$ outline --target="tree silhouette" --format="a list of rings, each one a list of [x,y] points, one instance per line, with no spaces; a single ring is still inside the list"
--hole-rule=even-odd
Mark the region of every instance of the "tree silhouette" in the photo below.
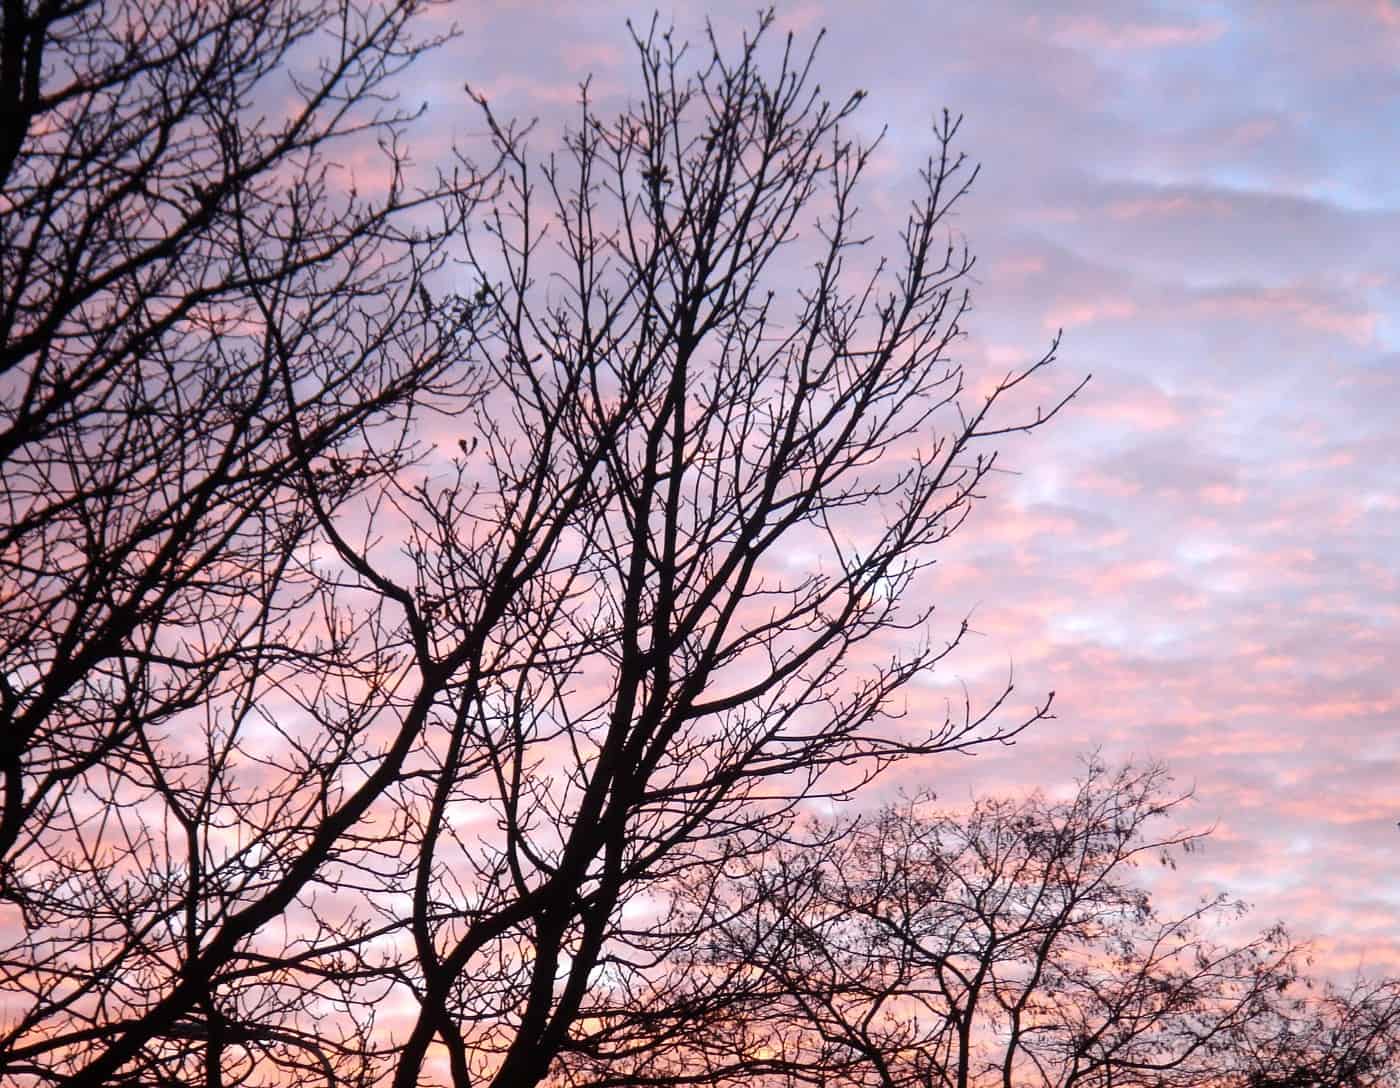
[[[963,810],[939,810],[928,797],[905,801],[852,828],[824,830],[821,839],[754,866],[731,895],[762,907],[731,911],[714,946],[716,963],[742,963],[768,978],[765,1000],[746,1012],[756,1041],[773,1034],[795,1054],[816,1053],[822,1060],[796,1063],[840,1070],[828,1083],[892,1088],[933,1085],[959,1088],[1078,1085],[1170,1088],[1392,1085],[1400,1074],[1400,1008],[1394,982],[1360,983],[1348,992],[1314,985],[1305,974],[1304,950],[1278,925],[1243,940],[1233,935],[1245,907],[1220,894],[1176,912],[1162,910],[1138,873],[1140,866],[1173,866],[1206,835],[1162,826],[1183,800],[1160,765],[1111,771],[1094,758],[1071,798],[1057,802],[1037,793],[1018,800],[981,798]]]
[[[1238,1061],[1245,1088],[1384,1088],[1400,1082],[1400,982],[1392,978],[1378,981],[1359,978],[1348,988],[1330,987],[1318,995],[1286,1003],[1279,1003],[1267,1028]]]
[[[288,729],[267,709],[270,693],[304,681],[330,687],[372,679],[375,666],[327,613],[333,583],[306,561],[318,526],[414,459],[411,428],[427,404],[448,409],[474,395],[458,331],[418,297],[484,182],[471,173],[410,190],[400,142],[412,118],[381,95],[395,76],[435,42],[410,36],[411,6],[253,1],[136,3],[10,0],[0,25],[0,180],[0,553],[4,590],[0,606],[0,884],[5,952],[0,957],[0,1067],[7,1079],[149,1080],[242,1079],[248,1065],[355,1080],[366,1035],[352,1015],[327,1034],[314,1030],[312,1007],[349,985],[333,973],[314,986],[286,986],[302,956],[354,938],[328,930],[305,947],[289,932],[280,956],[259,933],[304,895],[375,793],[345,802],[328,792],[364,758],[348,715],[334,732]],[[333,164],[344,149],[380,146],[375,192],[359,193]],[[335,46],[320,59],[305,54],[328,34]]]
[[[945,225],[975,174],[953,148],[958,123],[945,116],[893,257],[870,261],[854,198],[873,151],[846,131],[860,94],[833,105],[814,86],[811,52],[771,40],[771,15],[732,53],[713,40],[697,70],[657,26],[635,37],[645,92],[620,118],[598,117],[587,96],[558,156],[533,157],[523,131],[484,110],[493,156],[481,170],[457,158],[428,186],[407,174],[410,118],[390,98],[394,77],[436,42],[411,35],[420,3],[6,0],[0,50],[3,95],[3,493],[0,736],[4,749],[0,1073],[39,1084],[377,1082],[521,1085],[612,1070],[629,1078],[661,1033],[724,1031],[725,1012],[753,995],[746,971],[683,978],[716,921],[703,910],[663,908],[677,881],[699,886],[772,850],[811,798],[847,795],[891,762],[1012,737],[1049,707],[1010,717],[1001,697],[936,721],[901,720],[899,694],[957,644],[932,641],[914,579],[963,521],[994,464],[997,436],[1041,426],[1069,397],[1008,417],[1001,403],[1048,367],[1050,353],[972,393],[956,358],[971,260]],[[332,166],[341,147],[378,146],[382,172],[357,184]],[[788,1074],[733,1035],[710,1058],[721,1066]]]

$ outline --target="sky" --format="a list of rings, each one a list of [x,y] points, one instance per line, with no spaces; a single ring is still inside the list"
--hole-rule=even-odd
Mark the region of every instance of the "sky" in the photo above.
[[[912,769],[881,788],[933,788],[952,803],[973,793],[1062,788],[1090,749],[1112,760],[1161,758],[1197,796],[1188,819],[1216,831],[1184,877],[1189,893],[1223,887],[1253,903],[1258,924],[1284,919],[1315,942],[1325,971],[1400,972],[1400,440],[1392,423],[1400,417],[1400,4],[1389,0],[1268,0],[1256,4],[982,0],[976,3],[781,3],[777,23],[806,42],[826,28],[815,72],[834,100],[865,89],[859,124],[887,134],[866,186],[870,231],[892,239],[901,198],[930,147],[930,120],[945,107],[966,117],[960,145],[983,169],[955,224],[977,256],[973,311],[959,356],[973,374],[1002,373],[1039,355],[1060,328],[1059,389],[1092,373],[1087,389],[1051,427],[1004,446],[1004,472],[927,582],[948,622],[970,614],[973,632],[934,683],[988,690],[1013,672],[1025,703],[1054,689],[1056,715],[1009,748]],[[430,103],[429,131],[468,140],[481,129],[461,87],[468,79],[502,117],[539,118],[541,140],[565,122],[587,75],[596,101],[621,105],[638,89],[624,20],[648,22],[652,9],[614,3],[474,3],[446,9],[462,34],[414,72],[411,89]],[[699,38],[707,13],[724,41],[753,25],[753,3],[662,6],[678,37]]]

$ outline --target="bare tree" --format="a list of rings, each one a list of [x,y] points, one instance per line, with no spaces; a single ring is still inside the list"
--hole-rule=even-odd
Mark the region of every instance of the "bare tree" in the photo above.
[[[772,979],[768,1008],[757,1027],[792,1038],[804,1023],[809,1051],[819,1046],[844,1057],[820,1083],[894,1086],[1069,1086],[1374,1085],[1398,1083],[1395,984],[1360,986],[1350,994],[1311,988],[1301,949],[1280,925],[1242,942],[1231,937],[1244,905],[1218,895],[1182,912],[1163,912],[1136,871],[1143,864],[1172,866],[1204,836],[1161,826],[1183,800],[1161,766],[1111,772],[1093,760],[1073,797],[1057,802],[1037,793],[1020,800],[979,799],[964,811],[937,809],[929,797],[906,801],[842,835],[826,830],[827,848],[790,851],[783,863],[757,865],[745,883],[747,898],[769,903],[767,911],[742,910],[725,927],[717,962],[749,964]]]
[[[622,118],[599,119],[585,95],[564,155],[534,164],[519,133],[486,113],[506,170],[505,197],[469,242],[476,267],[503,269],[473,330],[496,385],[472,417],[454,480],[439,490],[401,494],[414,507],[415,600],[432,602],[423,640],[460,671],[448,685],[454,715],[418,797],[414,921],[421,1009],[399,1065],[397,1084],[410,1085],[436,1035],[464,1084],[476,1059],[498,1084],[534,1083],[564,1051],[606,1063],[636,1053],[629,1025],[657,1022],[674,997],[693,1031],[696,995],[666,988],[687,935],[648,913],[647,894],[690,870],[713,874],[728,855],[756,856],[785,831],[803,799],[849,792],[889,761],[1009,737],[1026,722],[989,726],[991,711],[907,726],[892,719],[892,698],[950,650],[922,636],[930,611],[908,591],[962,517],[995,460],[981,445],[1008,425],[991,417],[999,398],[1049,364],[1049,355],[1008,376],[973,406],[950,350],[960,336],[969,258],[942,226],[973,174],[951,147],[957,124],[945,118],[894,261],[857,276],[864,239],[856,230],[854,193],[871,154],[843,131],[861,96],[831,106],[810,84],[811,55],[786,43],[767,70],[761,58],[766,26],[730,60],[714,41],[696,77],[684,79],[682,50],[656,28],[638,40],[645,94]],[[811,231],[809,286],[782,297],[773,284],[803,225]],[[498,833],[486,840],[453,829],[452,812],[474,812]],[[861,654],[879,635],[908,630],[908,653]],[[504,559],[517,565],[510,596],[493,612]],[[1018,424],[1032,427],[1055,413],[1063,399]]]
[[[1012,737],[1049,707],[1009,716],[1002,695],[937,721],[900,721],[898,695],[956,646],[960,630],[934,642],[915,579],[965,517],[996,461],[992,440],[1048,421],[1073,392],[1011,419],[998,406],[1051,363],[1049,353],[971,395],[956,359],[971,259],[945,225],[976,174],[953,149],[958,124],[945,116],[893,258],[868,260],[854,200],[872,151],[846,131],[861,94],[832,105],[813,83],[811,52],[772,40],[769,15],[731,56],[712,39],[693,77],[683,50],[656,27],[636,37],[644,93],[620,118],[597,117],[586,93],[561,153],[535,159],[521,130],[485,111],[493,168],[457,166],[425,191],[409,190],[400,140],[410,118],[383,102],[392,77],[429,46],[408,36],[417,3],[7,3],[4,8],[2,79],[11,104],[4,213],[4,645],[4,897],[19,915],[0,954],[0,1073],[41,1083],[252,1083],[285,1079],[515,1085],[636,1067],[648,1031],[697,1032],[755,993],[744,970],[685,982],[688,959],[717,919],[666,903],[678,880],[701,886],[780,843],[807,799],[849,794],[890,762]],[[329,166],[338,140],[377,137],[390,181],[377,197],[362,196]],[[717,1068],[769,1060],[714,1034]],[[463,259],[454,291],[436,273],[453,238]],[[286,117],[260,112],[291,88],[296,103]]]
[[[270,0],[5,0],[0,35],[0,560],[4,589],[0,607],[0,894],[6,909],[0,967],[0,1076],[55,1080],[99,1062],[87,1079],[193,1080],[189,1061],[238,1079],[253,1065],[327,1070],[364,1039],[314,1036],[310,994],[281,986],[308,948],[249,942],[286,909],[313,871],[331,851],[305,842],[332,817],[348,828],[359,815],[332,793],[337,776],[360,767],[367,753],[350,716],[322,735],[277,723],[268,697],[286,685],[373,683],[376,667],[331,609],[329,582],[307,563],[317,524],[414,458],[411,426],[423,405],[450,411],[472,393],[457,325],[423,304],[421,292],[481,183],[469,173],[410,189],[400,141],[413,117],[386,97],[394,77],[435,41],[411,36],[415,5]],[[336,159],[379,146],[363,195]],[[331,999],[342,980],[327,975],[316,1000]]]

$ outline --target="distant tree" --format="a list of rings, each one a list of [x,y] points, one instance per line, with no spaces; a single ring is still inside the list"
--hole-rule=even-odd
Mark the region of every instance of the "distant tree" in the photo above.
[[[1400,979],[1368,980],[1362,978],[1346,989],[1332,987],[1295,1001],[1277,1004],[1266,1030],[1256,1032],[1250,1050],[1240,1056],[1232,1082],[1248,1088],[1392,1088],[1400,1083]]]
[[[558,156],[533,157],[520,130],[484,110],[493,155],[482,172],[456,160],[434,182],[412,175],[393,79],[423,53],[410,0],[4,0],[0,37],[0,503],[0,767],[0,1078],[39,1085],[451,1082],[508,1085],[634,1068],[651,1027],[702,1032],[747,995],[746,968],[705,1007],[677,977],[718,919],[659,909],[675,880],[714,881],[781,842],[805,798],[847,794],[890,762],[1010,737],[1049,707],[1003,718],[1005,693],[945,720],[899,722],[899,692],[949,652],[924,630],[933,607],[911,589],[993,470],[995,437],[1043,424],[1068,398],[1007,418],[1002,401],[1030,387],[1052,356],[970,390],[956,359],[971,261],[945,223],[972,180],[946,117],[890,264],[867,262],[855,199],[872,151],[849,134],[859,93],[833,106],[814,87],[811,54],[771,40],[770,15],[732,56],[713,43],[691,78],[680,48],[656,28],[636,39],[644,90],[620,118],[598,117],[587,96]],[[358,175],[336,165],[371,153]]]
[[[757,1046],[770,1033],[792,1052],[824,1055],[807,1067],[839,1071],[819,1083],[888,1088],[1107,1087],[1357,1088],[1400,1083],[1400,1003],[1394,981],[1343,993],[1308,982],[1301,950],[1280,925],[1242,942],[1231,938],[1244,906],[1219,895],[1181,912],[1162,911],[1138,871],[1144,865],[1174,867],[1205,835],[1161,827],[1183,799],[1159,765],[1111,772],[1094,760],[1071,798],[1058,802],[1038,793],[1019,800],[979,799],[964,810],[938,809],[930,797],[906,801],[841,833],[829,828],[820,847],[789,848],[780,862],[755,865],[736,894],[769,909],[732,911],[714,965],[744,964],[767,979],[765,1000],[747,1013]]]

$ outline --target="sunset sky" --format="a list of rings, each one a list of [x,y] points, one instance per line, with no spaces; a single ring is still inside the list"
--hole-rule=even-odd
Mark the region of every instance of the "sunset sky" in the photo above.
[[[955,224],[977,256],[974,310],[960,357],[982,379],[1035,358],[1062,327],[1058,389],[1092,372],[1089,388],[1051,428],[1005,446],[1005,473],[926,583],[948,625],[970,613],[974,633],[937,681],[989,691],[1012,668],[1025,701],[1054,688],[1058,717],[1008,749],[922,767],[883,788],[931,786],[952,804],[976,792],[1064,784],[1084,751],[1100,746],[1110,759],[1161,757],[1198,796],[1192,819],[1219,825],[1209,848],[1187,873],[1192,892],[1225,886],[1255,904],[1258,923],[1284,918],[1317,940],[1328,970],[1400,973],[1400,442],[1393,425],[1400,416],[1400,5],[1386,0],[1270,0],[1256,3],[1032,2],[963,3],[781,4],[777,20],[804,40],[827,28],[816,71],[833,99],[868,90],[858,125],[888,132],[865,189],[865,223],[877,240],[892,241],[909,183],[930,147],[929,120],[945,107],[966,117],[962,146],[984,171]],[[410,92],[430,101],[428,133],[469,141],[480,126],[460,87],[468,79],[503,115],[538,119],[542,147],[566,118],[587,75],[600,113],[637,91],[624,19],[647,22],[651,11],[622,4],[482,3],[449,8],[462,36],[414,72]],[[699,38],[705,8],[724,42],[754,23],[748,2],[662,7],[680,37]]]

